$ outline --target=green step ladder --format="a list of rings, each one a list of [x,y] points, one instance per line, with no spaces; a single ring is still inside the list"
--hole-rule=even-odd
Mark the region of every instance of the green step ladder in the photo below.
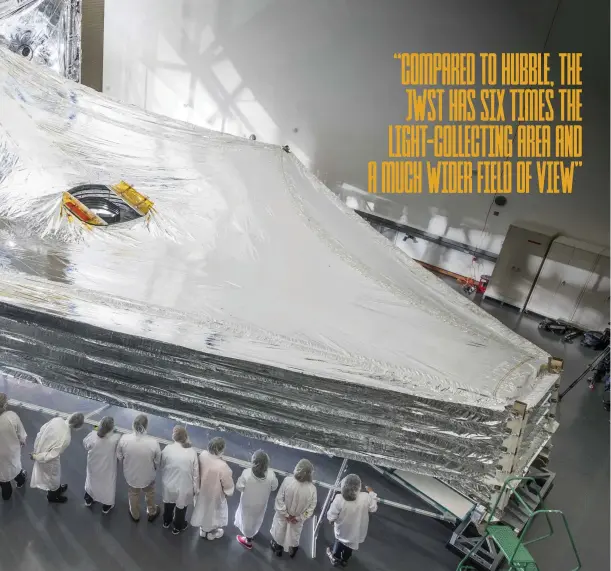
[[[539,500],[540,509],[532,510],[519,494],[517,485],[512,495],[524,509],[529,516],[519,536],[509,525],[492,523],[492,519],[497,509],[500,500],[504,495],[508,487],[514,482],[524,483],[527,487],[529,482],[536,484],[535,479],[531,477],[511,477],[506,480],[487,519],[482,537],[473,546],[459,564],[456,571],[478,571],[475,567],[468,564],[469,559],[481,546],[488,539],[494,543],[507,562],[509,571],[541,571],[526,546],[551,537],[554,533],[550,516],[559,515],[562,519],[578,565],[569,571],[578,571],[582,568],[581,561],[565,516],[562,511],[544,509],[542,499],[538,491],[536,494]],[[533,521],[540,515],[544,516],[547,522],[549,530],[546,534],[540,537],[526,541],[524,539]]]

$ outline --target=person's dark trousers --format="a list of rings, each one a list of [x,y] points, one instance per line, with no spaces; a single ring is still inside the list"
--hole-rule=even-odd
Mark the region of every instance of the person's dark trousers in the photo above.
[[[3,500],[9,500],[12,495],[12,487],[11,482],[0,482],[1,494]],[[22,470],[14,479],[18,487],[22,487],[25,483],[26,479],[26,472]]]
[[[173,528],[182,531],[186,525],[186,517],[187,507],[181,508],[177,508],[175,503],[164,503],[163,521],[164,527],[169,527],[173,522]]]
[[[164,527],[169,527],[172,523],[174,515],[175,503],[164,503],[163,521]]]
[[[10,499],[12,495],[12,486],[11,482],[0,482],[1,491],[2,499],[6,501]]]
[[[186,506],[183,508],[179,508],[177,506],[174,510],[173,526],[175,530],[179,530],[181,531],[185,528],[186,524],[186,517],[187,507]]]
[[[347,563],[352,554],[353,550],[336,539],[332,551],[333,556],[338,560],[343,563]]]
[[[177,508],[175,503],[164,503],[163,522],[164,526],[169,527],[173,523],[174,529],[183,530],[186,524],[186,515],[187,507],[181,508]]]

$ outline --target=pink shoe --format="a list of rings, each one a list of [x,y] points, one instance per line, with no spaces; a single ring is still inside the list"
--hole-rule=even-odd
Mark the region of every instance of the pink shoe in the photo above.
[[[244,547],[249,550],[251,550],[253,546],[251,542],[250,544],[245,536],[237,535],[236,538],[239,543]]]

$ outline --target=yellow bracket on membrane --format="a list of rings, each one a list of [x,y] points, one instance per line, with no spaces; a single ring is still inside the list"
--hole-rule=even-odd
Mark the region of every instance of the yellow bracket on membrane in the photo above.
[[[137,191],[127,183],[122,180],[120,183],[112,186],[112,190],[126,202],[130,206],[140,214],[144,216],[154,211],[154,203],[147,197]]]

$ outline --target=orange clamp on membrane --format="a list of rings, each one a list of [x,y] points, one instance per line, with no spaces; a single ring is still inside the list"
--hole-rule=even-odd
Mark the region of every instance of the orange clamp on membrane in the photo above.
[[[107,223],[82,203],[67,192],[64,192],[62,202],[65,209],[72,215],[85,224],[93,226],[106,226]]]

